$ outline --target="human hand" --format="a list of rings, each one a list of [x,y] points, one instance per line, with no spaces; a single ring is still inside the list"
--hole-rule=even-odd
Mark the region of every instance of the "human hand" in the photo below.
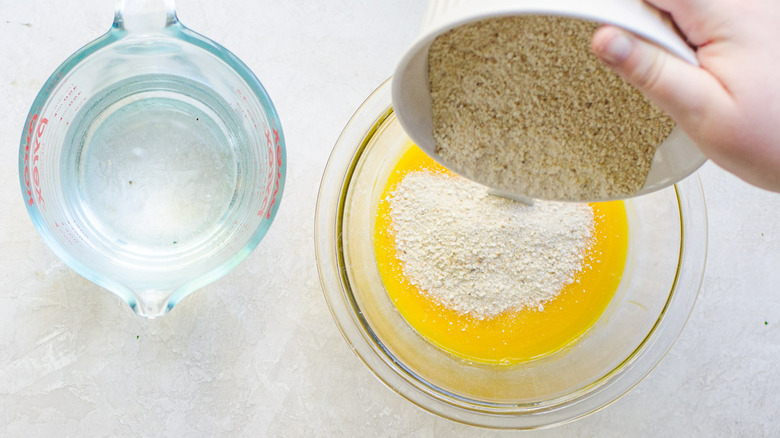
[[[695,48],[700,67],[692,66],[679,58],[625,31],[612,26],[602,26],[592,38],[592,51],[615,71],[670,115],[712,161],[751,184],[780,193],[780,2],[774,0],[645,0],[650,4],[669,13],[680,30]]]

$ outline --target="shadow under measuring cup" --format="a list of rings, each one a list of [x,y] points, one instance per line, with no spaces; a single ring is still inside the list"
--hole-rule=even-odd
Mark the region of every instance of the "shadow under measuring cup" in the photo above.
[[[278,211],[286,170],[285,141],[276,110],[264,88],[247,66],[225,48],[183,26],[176,18],[174,0],[117,0],[114,24],[106,34],[77,51],[54,71],[34,101],[26,121],[20,145],[19,168],[22,191],[31,220],[47,245],[74,271],[123,298],[141,317],[163,316],[185,296],[223,276],[249,255],[266,233]]]

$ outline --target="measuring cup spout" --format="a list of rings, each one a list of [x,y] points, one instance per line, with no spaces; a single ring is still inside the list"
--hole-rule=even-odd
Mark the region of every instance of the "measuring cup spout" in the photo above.
[[[167,314],[173,306],[170,301],[170,299],[176,289],[148,289],[133,291],[135,302],[130,305],[137,315],[147,318],[155,318],[163,316]]]

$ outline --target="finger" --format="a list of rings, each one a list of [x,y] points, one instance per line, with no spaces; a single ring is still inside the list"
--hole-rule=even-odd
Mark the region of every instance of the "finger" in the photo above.
[[[635,36],[624,30],[611,26],[604,26],[595,33],[592,42],[592,51],[617,73],[671,116],[686,132],[695,137],[708,120],[712,120],[711,112],[732,108],[734,104],[730,94],[715,77],[705,70],[690,64],[662,49]]]
[[[661,10],[672,13],[695,14],[696,12],[706,10],[708,6],[712,6],[712,0],[643,0],[647,3]]]
[[[716,2],[709,0],[645,0],[645,2],[669,14],[676,25],[693,46],[702,46],[712,41],[724,24],[728,24],[727,17],[722,13]]]

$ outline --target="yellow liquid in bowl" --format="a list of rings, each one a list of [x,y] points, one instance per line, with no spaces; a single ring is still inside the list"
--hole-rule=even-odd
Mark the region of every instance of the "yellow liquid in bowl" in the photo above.
[[[589,204],[593,210],[595,226],[591,243],[584,257],[585,262],[572,283],[564,287],[556,298],[546,303],[542,311],[526,308],[516,311],[508,311],[491,318],[480,319],[469,314],[461,314],[442,305],[419,290],[403,275],[402,262],[397,258],[388,198],[408,172],[421,171],[450,173],[417,147],[412,145],[395,165],[386,183],[378,206],[374,230],[374,243],[378,269],[390,299],[410,326],[434,345],[462,358],[487,363],[512,364],[538,358],[556,351],[575,341],[597,321],[608,305],[618,287],[625,265],[628,243],[628,229],[625,207],[622,201]]]

